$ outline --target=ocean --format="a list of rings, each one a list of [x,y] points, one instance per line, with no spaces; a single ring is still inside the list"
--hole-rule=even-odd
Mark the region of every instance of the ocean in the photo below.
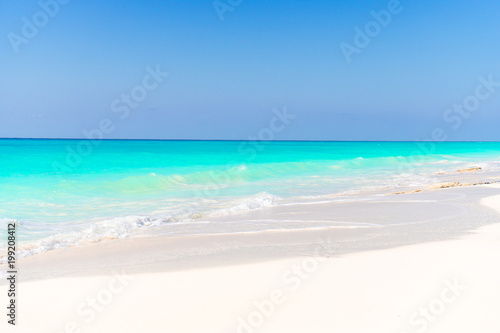
[[[0,234],[2,247],[6,242],[7,222],[17,220],[20,257],[68,246],[96,242],[103,239],[132,237],[153,234],[161,228],[167,234],[169,226],[197,221],[216,216],[234,217],[234,223],[245,223],[238,219],[238,214],[284,204],[290,205],[325,200],[361,200],[364,196],[422,187],[439,181],[445,175],[454,175],[459,169],[480,167],[482,173],[500,171],[500,142],[368,142],[224,141],[60,140],[0,139]]]

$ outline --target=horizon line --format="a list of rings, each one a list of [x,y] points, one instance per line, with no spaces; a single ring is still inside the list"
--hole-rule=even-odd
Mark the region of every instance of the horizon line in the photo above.
[[[500,143],[500,140],[446,140],[442,141],[428,140],[313,140],[315,139],[307,140],[296,139],[286,140],[260,140],[238,139],[130,139],[118,138],[114,139],[110,138],[102,139],[74,138],[31,138],[9,137],[0,137],[0,140],[68,140],[75,141],[79,140],[90,141],[202,141],[225,142],[255,141],[266,142],[436,142],[440,143],[451,142],[475,142],[479,143],[484,142],[496,142]]]

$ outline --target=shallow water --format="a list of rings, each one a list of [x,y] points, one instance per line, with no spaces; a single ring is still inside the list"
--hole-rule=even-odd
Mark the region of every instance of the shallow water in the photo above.
[[[374,193],[405,188],[417,188],[440,181],[445,175],[454,175],[459,168],[482,167],[482,172],[495,172],[500,169],[500,143],[336,142],[260,142],[238,141],[130,141],[126,140],[98,141],[76,140],[5,140],[0,140],[0,221],[4,224],[9,221],[18,221],[18,234],[21,244],[21,256],[76,244],[98,241],[104,238],[123,238],[134,235],[139,228],[142,234],[155,230],[154,226],[182,223],[218,216],[230,216],[239,214],[271,206],[337,200],[364,200],[367,191]],[[0,233],[5,241],[5,226]]]

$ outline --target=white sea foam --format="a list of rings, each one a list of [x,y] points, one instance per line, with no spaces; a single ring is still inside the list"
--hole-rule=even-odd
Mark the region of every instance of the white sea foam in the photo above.
[[[163,220],[156,220],[149,217],[141,216],[129,216],[127,217],[121,217],[103,221],[90,223],[86,226],[81,224],[75,225],[75,231],[69,232],[60,232],[48,237],[23,245],[18,246],[18,251],[17,256],[20,258],[52,250],[76,245],[80,245],[97,242],[106,239],[114,239],[125,238],[129,236],[132,230],[148,226],[163,224]],[[0,263],[5,262],[5,258],[0,258]]]
[[[241,199],[231,200],[222,204],[222,208],[218,206],[209,208],[201,208],[197,210],[192,207],[187,207],[182,211],[174,215],[162,216],[133,216],[119,217],[97,221],[91,221],[58,225],[52,227],[57,229],[53,235],[36,241],[31,241],[26,244],[18,246],[17,258],[21,258],[57,249],[93,243],[108,239],[120,239],[131,237],[136,230],[153,226],[159,226],[175,222],[188,223],[203,216],[227,216],[256,210],[271,206],[280,200],[280,197],[264,192],[255,195]],[[22,222],[21,226],[30,229],[31,224]],[[6,262],[6,257],[0,257],[0,264]],[[13,221],[5,218],[0,221]],[[46,227],[50,226],[45,224]]]
[[[206,215],[210,216],[225,216],[256,210],[271,206],[281,199],[279,196],[273,195],[266,192],[262,192],[256,195],[242,200],[232,201],[228,203],[229,207],[216,210]]]

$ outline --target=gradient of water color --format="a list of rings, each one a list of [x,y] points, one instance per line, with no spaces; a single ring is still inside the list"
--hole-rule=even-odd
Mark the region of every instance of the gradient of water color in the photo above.
[[[134,230],[197,220],[204,217],[235,214],[234,221],[238,222],[238,213],[284,203],[289,204],[337,194],[336,200],[342,200],[344,195],[395,188],[420,186],[435,182],[436,174],[453,172],[460,168],[479,166],[492,171],[500,169],[500,143],[446,142],[442,143],[388,142],[258,142],[236,141],[143,141],[21,140],[1,139],[0,144],[0,221],[4,224],[15,219],[19,225],[18,235],[25,255],[76,244],[97,241],[104,238],[128,238]],[[3,243],[6,228],[1,229]]]

